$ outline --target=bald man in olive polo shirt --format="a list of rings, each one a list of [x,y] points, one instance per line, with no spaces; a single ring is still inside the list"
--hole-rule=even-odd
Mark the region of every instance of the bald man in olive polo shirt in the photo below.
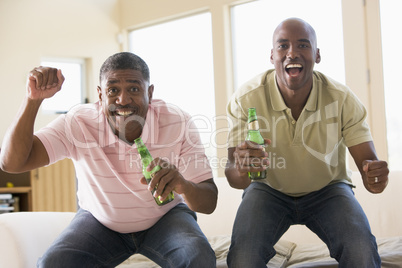
[[[304,224],[321,238],[328,246],[331,256],[339,262],[340,267],[380,267],[381,261],[377,250],[376,239],[372,234],[365,214],[354,196],[352,189],[351,173],[346,166],[346,148],[350,152],[361,174],[365,186],[370,193],[381,193],[387,185],[389,171],[386,162],[378,160],[369,128],[365,120],[367,115],[365,108],[349,88],[314,70],[314,65],[321,60],[314,29],[305,21],[295,18],[290,18],[279,24],[273,35],[273,47],[271,51],[271,61],[276,67],[259,75],[244,85],[233,95],[227,108],[229,118],[232,122],[229,137],[228,161],[225,172],[229,183],[232,187],[245,190],[233,227],[232,242],[228,256],[228,267],[264,267],[275,254],[274,245],[291,225]],[[261,132],[268,146],[265,151],[260,147],[245,141],[247,130],[247,111],[251,106],[256,108]],[[247,172],[267,169],[267,178],[251,182]]]

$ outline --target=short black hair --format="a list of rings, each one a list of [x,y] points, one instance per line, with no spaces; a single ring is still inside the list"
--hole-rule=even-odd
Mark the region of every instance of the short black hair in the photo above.
[[[133,53],[129,52],[121,52],[113,55],[106,59],[106,61],[102,65],[100,69],[100,83],[104,74],[110,71],[117,70],[124,70],[128,69],[137,70],[141,72],[145,80],[150,81],[150,74],[148,66],[143,59]]]

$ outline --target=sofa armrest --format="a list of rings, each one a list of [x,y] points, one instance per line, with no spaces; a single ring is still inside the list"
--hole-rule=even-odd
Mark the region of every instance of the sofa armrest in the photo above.
[[[73,212],[14,212],[13,213],[0,214],[0,267],[11,267],[15,268],[36,267],[36,261],[46,250],[63,229],[65,229],[75,215]]]

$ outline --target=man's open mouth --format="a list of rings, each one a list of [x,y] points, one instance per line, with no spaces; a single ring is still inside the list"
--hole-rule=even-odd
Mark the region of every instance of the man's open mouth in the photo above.
[[[133,110],[117,110],[116,109],[115,114],[119,116],[123,116],[126,117],[131,115],[135,113],[134,112]]]
[[[300,64],[288,64],[285,68],[286,72],[291,76],[293,77],[299,75],[303,68],[304,67]]]
[[[110,111],[112,115],[117,116],[128,117],[138,113],[138,108],[134,106],[120,106],[110,105],[109,107],[109,111]]]

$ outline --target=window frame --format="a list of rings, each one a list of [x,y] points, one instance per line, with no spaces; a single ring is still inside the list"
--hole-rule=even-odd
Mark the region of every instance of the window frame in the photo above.
[[[80,73],[81,91],[80,89],[80,104],[81,103],[86,103],[87,101],[86,82],[87,76],[86,72],[87,64],[85,59],[83,58],[75,58],[53,57],[42,57],[41,60],[41,66],[44,63],[48,62],[58,64],[76,64],[80,65],[81,72]],[[69,112],[67,111],[69,110],[59,109],[61,110],[46,109],[42,104],[41,111],[42,113],[47,114],[61,114]],[[72,104],[72,106],[79,104],[79,103],[75,103],[77,104]]]

